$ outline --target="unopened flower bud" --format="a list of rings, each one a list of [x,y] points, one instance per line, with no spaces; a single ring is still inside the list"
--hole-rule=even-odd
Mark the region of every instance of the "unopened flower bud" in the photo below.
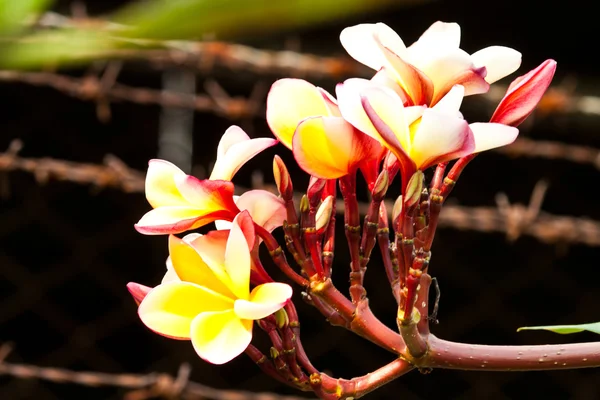
[[[308,195],[303,195],[300,202],[300,212],[305,213],[309,211],[309,202],[307,196]]]
[[[388,171],[384,169],[379,175],[377,179],[373,188],[372,193],[373,200],[380,201],[383,199],[386,193],[389,186],[389,176]]]
[[[311,177],[309,183],[307,193],[309,204],[315,207],[321,200],[321,195],[326,186],[327,180],[313,177]]]
[[[399,195],[395,202],[392,209],[392,221],[396,221],[397,219],[401,213],[403,205],[403,197]]]
[[[404,205],[406,208],[412,207],[418,203],[421,197],[421,193],[423,189],[424,183],[424,176],[423,171],[417,170],[410,179],[407,185],[405,196]]]
[[[293,195],[293,187],[291,179],[288,171],[282,159],[276,154],[273,161],[273,173],[276,185],[280,194],[284,200],[288,201],[292,199]]]
[[[274,314],[278,328],[281,329],[285,327],[289,324],[289,318],[284,308],[282,308],[277,311]]]
[[[318,232],[324,230],[327,226],[330,220],[333,208],[333,204],[334,198],[333,196],[328,196],[322,203],[317,211],[316,216],[316,222],[315,227]]]

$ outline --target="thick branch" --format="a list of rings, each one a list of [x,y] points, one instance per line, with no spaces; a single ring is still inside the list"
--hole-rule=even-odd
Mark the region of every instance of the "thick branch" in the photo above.
[[[600,367],[600,342],[578,343],[574,344],[542,345],[498,346],[466,344],[447,341],[430,335],[428,341],[430,350],[426,356],[416,362],[417,366],[422,367],[469,370],[512,371],[522,371],[568,369]]]

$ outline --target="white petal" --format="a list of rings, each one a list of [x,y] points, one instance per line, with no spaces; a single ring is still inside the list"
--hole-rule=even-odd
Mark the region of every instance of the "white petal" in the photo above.
[[[465,91],[464,86],[460,85],[454,85],[450,91],[432,108],[438,111],[452,115],[456,115],[459,111],[464,95]]]
[[[512,73],[518,69],[521,63],[521,53],[511,48],[500,46],[491,46],[475,52],[471,56],[472,60],[476,67],[486,67],[487,73],[485,80],[490,84]]]
[[[365,65],[373,69],[378,70],[384,65],[385,60],[374,40],[374,34],[377,34],[384,46],[399,55],[403,55],[406,49],[402,40],[395,31],[388,26],[382,23],[375,24],[361,24],[346,28],[340,33],[340,41],[350,56]]]
[[[447,50],[458,48],[460,44],[461,32],[460,26],[456,23],[446,23],[441,21],[437,21],[428,28],[414,44],[410,46],[410,48],[419,47],[428,48],[432,51]]]
[[[496,123],[471,123],[470,127],[473,133],[475,141],[475,148],[474,152],[479,152],[503,146],[511,143],[518,137],[518,128]]]

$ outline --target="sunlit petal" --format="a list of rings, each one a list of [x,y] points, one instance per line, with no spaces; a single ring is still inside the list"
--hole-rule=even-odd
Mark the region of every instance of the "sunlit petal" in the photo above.
[[[248,161],[263,150],[276,144],[277,140],[270,138],[261,138],[251,139],[238,126],[232,126],[226,132],[219,145],[217,158],[211,174],[209,180],[231,180],[237,171]]]
[[[238,298],[244,299],[248,299],[250,278],[251,262],[250,251],[254,245],[248,243],[247,238],[242,229],[247,230],[253,230],[252,221],[247,212],[242,212],[234,219],[225,250],[225,256],[224,265],[232,283],[230,288]]]
[[[183,198],[175,184],[175,179],[187,176],[183,171],[173,164],[167,161],[158,159],[154,159],[149,161],[148,169],[145,182],[145,190],[146,198],[153,208],[165,206],[179,206],[188,205],[187,199]]]
[[[292,145],[292,136],[298,124],[305,118],[315,116],[323,116],[330,115],[330,108],[322,95],[322,91],[308,82],[301,79],[295,79],[287,78],[276,81],[272,86],[267,98],[267,110],[266,115],[269,126],[275,136],[287,147],[291,149]]]
[[[470,127],[473,133],[475,142],[475,148],[473,152],[479,152],[503,146],[514,142],[518,135],[518,128],[496,123],[471,123]]]
[[[230,210],[234,215],[238,212],[233,200],[234,186],[230,181],[222,180],[207,180],[209,179],[200,180],[195,177],[189,175],[184,177],[177,177],[174,182],[184,198],[192,205],[203,212],[209,212],[221,209],[226,210]]]
[[[170,234],[180,233],[189,230],[197,228],[214,221],[218,219],[227,219],[231,217],[231,212],[228,210],[217,210],[210,212],[190,207],[179,206],[177,207],[163,207],[157,208],[146,213],[134,226],[137,231],[143,234],[151,235]]]
[[[452,89],[432,108],[440,112],[446,113],[450,115],[457,115],[461,106],[465,91],[464,87],[461,85],[454,85]]]
[[[511,48],[500,46],[490,46],[476,52],[471,55],[472,60],[476,67],[485,67],[487,71],[485,79],[490,84],[512,73],[518,69],[521,63],[521,53]]]
[[[141,303],[138,312],[143,323],[152,330],[158,333],[172,338],[189,339],[192,320],[200,313],[208,311],[221,311],[233,309],[233,300],[219,294],[201,286],[186,282],[172,282],[159,285],[150,291]]]
[[[461,34],[460,26],[456,23],[448,23],[440,21],[436,21],[422,34],[418,41],[413,44],[408,48],[414,50],[415,47],[421,47],[429,51],[433,52],[458,48],[460,44]]]
[[[379,87],[371,87],[362,90],[362,103],[366,113],[380,135],[383,139],[385,145],[392,150],[401,148],[405,151],[410,151],[410,135],[409,126],[405,117],[404,107],[400,98],[392,92]],[[373,113],[388,127],[390,132],[386,133],[387,129],[382,129],[374,120]]]
[[[358,78],[350,78],[336,86],[336,93],[338,100],[338,104],[342,117],[359,130],[374,138],[381,142],[381,137],[364,111],[361,100],[361,92],[370,87],[377,87],[373,82],[366,79]]]
[[[256,287],[252,290],[249,300],[236,300],[234,307],[235,313],[241,318],[255,320],[263,318],[282,308],[292,295],[292,289],[288,284],[273,282],[263,284]]]
[[[369,143],[366,136],[340,117],[316,117],[304,120],[298,127],[294,136],[293,149],[296,160],[301,167],[311,175],[325,179],[335,179],[346,175],[357,168],[359,163],[366,158],[371,158]]]
[[[247,210],[255,223],[269,231],[271,231],[278,227],[282,226],[283,222],[287,217],[285,206],[283,200],[279,197],[265,190],[251,190],[242,194],[237,201],[236,204],[240,210]]]
[[[223,295],[230,298],[236,298],[229,288],[230,283],[229,278],[224,272],[222,268],[212,269],[200,256],[193,245],[189,244],[175,236],[171,235],[169,238],[169,250],[172,263],[173,269],[180,280],[197,284],[203,286]]]
[[[218,312],[208,312],[200,314],[194,319],[191,325],[191,339],[194,349],[200,357],[209,362],[215,364],[223,364],[231,360],[240,354],[247,348],[251,341],[253,320],[242,320],[236,316],[233,310]]]
[[[416,164],[418,169],[424,169],[439,162],[448,161],[471,153],[474,148],[474,141],[468,125],[465,120],[443,113],[431,109],[427,109],[424,113],[416,132],[413,138],[410,156]]]
[[[129,282],[126,286],[131,295],[134,299],[135,302],[139,305],[141,302],[152,288],[138,283],[133,282]]]
[[[346,28],[340,33],[340,40],[342,45],[351,57],[365,65],[375,70],[379,70],[385,63],[385,59],[377,47],[373,35],[377,34],[382,43],[393,52],[401,56],[405,53],[406,47],[401,39],[395,31],[385,24],[381,23],[375,24],[361,24]]]

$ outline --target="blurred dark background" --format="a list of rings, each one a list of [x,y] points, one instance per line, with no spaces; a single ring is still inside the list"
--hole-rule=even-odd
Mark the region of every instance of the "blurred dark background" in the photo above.
[[[138,320],[135,306],[124,285],[133,280],[153,287],[162,278],[167,251],[165,237],[140,236],[132,226],[150,208],[142,194],[48,179],[44,184],[31,173],[20,171],[0,172],[0,342],[13,342],[14,348],[6,361],[72,369],[119,373],[176,372],[183,361],[191,364],[193,380],[219,388],[301,395],[261,373],[245,355],[223,366],[208,365],[197,357],[189,343],[170,340],[149,332]],[[430,273],[439,280],[442,295],[435,335],[449,340],[491,344],[537,344],[597,340],[593,334],[561,336],[546,332],[516,332],[517,326],[591,322],[600,320],[597,263],[599,248],[566,241],[546,244],[527,234],[510,243],[504,234],[446,228],[438,230]],[[337,38],[345,26],[363,22],[386,22],[410,45],[435,20],[456,21],[463,27],[461,47],[470,53],[492,44],[511,46],[523,53],[522,74],[549,57],[559,61],[554,87],[571,93],[573,99],[580,95],[598,95],[594,44],[596,17],[579,1],[552,6],[537,2],[515,1],[489,2],[440,0],[396,5],[367,14],[265,36],[258,35],[235,42],[275,50],[289,49],[326,56],[346,56]],[[130,167],[142,171],[159,150],[159,133],[164,113],[159,106],[120,102],[110,103],[110,120],[100,122],[96,105],[53,89],[15,82],[0,83],[0,152],[15,138],[24,143],[20,156],[102,164],[105,154],[115,155]],[[600,220],[596,188],[600,173],[594,166],[541,158],[511,157],[491,151],[477,158],[466,170],[452,196],[453,204],[494,207],[496,193],[505,192],[511,201],[526,204],[537,181],[544,179],[549,185],[542,208],[545,212]],[[594,369],[553,372],[501,373],[439,370],[424,376],[415,371],[365,397],[369,399],[518,399],[535,398],[600,399],[600,372]],[[392,356],[342,329],[328,326],[317,311],[303,305],[297,293],[304,346],[317,367],[344,379],[362,375],[390,361]],[[568,99],[535,115],[521,128],[521,137],[600,147],[600,116],[576,111]],[[217,141],[228,126],[239,123],[252,136],[270,136],[262,111],[252,118],[233,119],[210,112],[193,113],[193,170],[200,176],[215,158]],[[95,388],[0,376],[0,399],[121,399],[126,393],[123,389]],[[281,75],[237,70],[218,64],[196,74],[196,90],[203,93],[206,82],[216,81],[231,95],[248,97],[258,83],[266,88]],[[396,309],[384,276],[375,259],[367,274],[366,285],[374,312],[393,327]],[[266,183],[271,182],[271,160],[276,151],[284,157],[300,190],[307,178],[292,166],[290,153],[281,146],[261,154],[239,172],[234,182],[250,187],[253,171],[263,171]],[[125,63],[116,81],[130,86],[161,89],[165,71],[136,60]],[[495,107],[469,98],[464,107],[467,119],[484,121]],[[121,0],[84,0],[91,17],[112,11],[126,3]],[[343,239],[336,253],[335,279],[343,289],[348,281]],[[335,78],[306,76],[312,82],[334,92]],[[57,1],[52,10],[69,15],[71,1]],[[75,78],[90,72],[89,66],[63,70]]]

